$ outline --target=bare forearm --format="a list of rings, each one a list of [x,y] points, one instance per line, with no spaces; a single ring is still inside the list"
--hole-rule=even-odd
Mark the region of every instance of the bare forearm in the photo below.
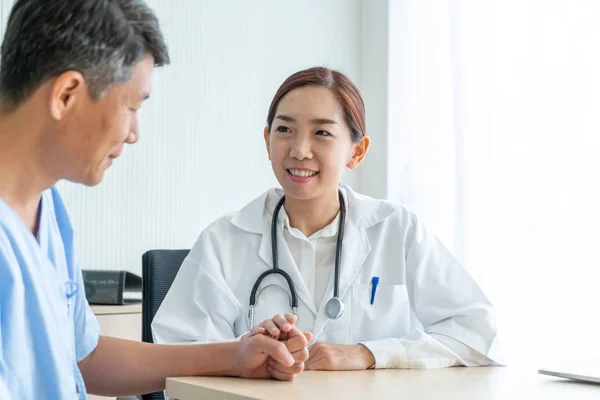
[[[223,343],[204,345],[156,345],[101,336],[96,349],[85,359],[79,364],[89,393],[111,396],[132,395],[151,392],[165,389],[165,378],[173,376],[211,375],[236,375],[236,366],[234,354],[234,350],[238,343]]]

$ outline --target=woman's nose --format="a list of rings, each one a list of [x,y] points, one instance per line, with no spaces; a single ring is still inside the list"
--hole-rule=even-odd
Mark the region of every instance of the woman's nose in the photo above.
[[[308,138],[300,135],[294,142],[290,152],[290,157],[295,158],[299,160],[308,159],[312,158],[313,154],[312,153],[311,140]]]

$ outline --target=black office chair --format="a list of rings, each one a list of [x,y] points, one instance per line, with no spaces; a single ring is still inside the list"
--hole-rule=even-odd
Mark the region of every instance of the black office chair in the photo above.
[[[176,276],[185,258],[186,258],[190,250],[151,250],[143,254],[142,259],[142,342],[153,343],[151,324],[154,317],[164,299]],[[154,392],[154,393],[142,395],[142,400],[164,400],[163,392]]]

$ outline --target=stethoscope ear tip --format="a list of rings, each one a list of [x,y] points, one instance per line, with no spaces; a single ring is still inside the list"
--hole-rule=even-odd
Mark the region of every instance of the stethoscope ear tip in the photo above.
[[[344,308],[344,304],[339,297],[332,297],[327,303],[325,309],[325,313],[328,319],[336,319],[340,318],[343,314]]]

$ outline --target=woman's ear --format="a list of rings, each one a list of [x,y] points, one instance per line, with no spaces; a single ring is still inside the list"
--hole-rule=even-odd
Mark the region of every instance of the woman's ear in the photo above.
[[[269,141],[270,137],[269,128],[267,125],[264,129],[264,138],[269,160],[271,160],[270,147],[270,143]]]
[[[353,148],[352,156],[350,160],[347,165],[348,168],[353,169],[357,167],[361,164],[363,160],[366,155],[370,145],[370,138],[365,135],[358,142],[353,144],[352,148]]]

